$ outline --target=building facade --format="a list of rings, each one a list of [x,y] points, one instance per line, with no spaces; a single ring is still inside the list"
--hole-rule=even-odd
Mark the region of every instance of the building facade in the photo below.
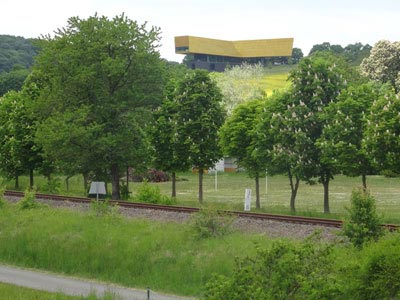
[[[256,40],[228,41],[190,36],[179,36],[175,38],[175,53],[188,55],[187,66],[192,69],[206,69],[210,71],[224,71],[227,66],[239,65],[243,63],[259,63],[266,65],[270,63],[275,64],[283,64],[287,63],[287,59],[292,56],[293,42],[293,38],[268,39]]]

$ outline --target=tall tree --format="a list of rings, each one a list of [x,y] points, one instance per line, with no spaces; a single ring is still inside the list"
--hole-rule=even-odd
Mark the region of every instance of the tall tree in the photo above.
[[[225,154],[235,158],[238,165],[244,168],[250,177],[255,179],[256,193],[256,208],[261,208],[259,181],[260,177],[264,177],[266,168],[259,156],[255,155],[255,151],[257,146],[256,123],[258,121],[263,105],[263,100],[251,100],[239,105],[234,109],[232,114],[221,128],[220,133],[220,142]]]
[[[177,103],[174,99],[174,91],[176,87],[176,82],[172,79],[167,89],[167,96],[158,110],[154,113],[155,121],[152,133],[152,144],[155,150],[154,159],[155,167],[165,171],[172,172],[172,197],[176,197],[176,172],[181,171],[185,171],[190,168],[190,164],[188,160],[188,145],[181,142],[178,130],[176,116],[178,112],[177,107]]]
[[[18,92],[12,91],[0,98],[0,168],[7,177],[15,179],[15,185],[18,189],[18,177],[23,174],[29,173],[30,181],[30,188],[34,185],[33,171],[42,164],[43,161],[38,148],[34,141],[34,137],[36,129],[35,125],[36,121],[30,112],[30,99],[25,91]]]
[[[294,47],[292,51],[292,59],[294,64],[300,63],[299,62],[304,56],[304,55],[301,49],[299,48]]]
[[[112,184],[112,197],[117,200],[120,196],[119,177],[127,166],[148,161],[147,151],[134,151],[138,145],[145,145],[143,131],[151,117],[150,111],[160,103],[163,91],[163,65],[157,50],[160,32],[158,28],[147,29],[146,24],[141,25],[122,14],[111,19],[97,15],[84,19],[73,17],[69,19],[66,27],[56,31],[54,37],[47,36],[41,41],[42,50],[37,58],[34,71],[43,75],[43,86],[38,107],[41,112],[45,114],[43,124],[47,124],[46,117],[58,113],[70,112],[83,107],[88,110],[86,128],[92,128],[91,124],[101,126],[102,130],[90,145],[93,150],[101,140],[101,147],[96,148],[90,161],[103,164],[108,171]],[[93,166],[94,172],[98,168]]]
[[[365,58],[360,66],[361,75],[362,74],[368,78],[382,83],[388,83],[395,88],[396,92],[400,92],[400,42],[392,42],[385,40],[381,40],[376,43],[372,49],[369,57]]]
[[[188,150],[188,161],[193,167],[198,169],[199,175],[199,191],[198,196],[201,204],[203,201],[203,177],[204,171],[214,166],[217,161],[223,156],[218,141],[218,132],[224,121],[225,115],[220,103],[222,96],[217,86],[210,78],[207,72],[203,70],[197,70],[193,73],[188,75],[180,82],[175,92],[176,112],[175,119],[177,123],[177,132],[180,142],[183,143]]]
[[[292,82],[293,98],[293,103],[288,105],[284,117],[287,118],[287,129],[295,134],[294,143],[283,146],[287,149],[285,152],[289,153],[297,159],[301,165],[303,179],[310,183],[317,177],[319,182],[323,184],[324,190],[324,212],[329,214],[329,183],[336,171],[331,161],[321,161],[321,153],[316,143],[322,132],[323,126],[321,115],[325,107],[330,103],[336,101],[341,89],[345,86],[346,82],[345,76],[349,76],[350,71],[346,69],[347,66],[344,61],[329,53],[319,52],[314,55],[301,61],[298,66],[290,75]]]
[[[381,95],[373,103],[369,114],[367,117],[367,126],[363,143],[368,154],[373,160],[374,165],[381,171],[390,171],[393,173],[400,174],[400,97],[394,93],[392,89],[388,88],[382,90]]]
[[[374,172],[374,169],[371,164],[371,159],[363,147],[364,133],[367,127],[366,117],[369,115],[372,103],[378,98],[378,94],[375,88],[371,84],[351,85],[346,89],[342,90],[337,102],[330,103],[324,110],[321,116],[324,122],[322,134],[317,143],[321,151],[321,160],[326,163],[332,162],[339,171],[344,174],[350,176],[362,176],[363,189],[367,189],[366,180],[366,176]]]
[[[257,123],[256,132],[257,135],[255,155],[262,161],[270,175],[283,174],[287,174],[291,191],[290,204],[291,211],[295,213],[295,201],[300,182],[300,178],[305,178],[301,175],[302,169],[302,164],[296,155],[292,146],[295,144],[296,137],[298,133],[294,132],[290,125],[291,119],[286,116],[287,107],[293,103],[292,92],[288,90],[275,93],[267,98]]]

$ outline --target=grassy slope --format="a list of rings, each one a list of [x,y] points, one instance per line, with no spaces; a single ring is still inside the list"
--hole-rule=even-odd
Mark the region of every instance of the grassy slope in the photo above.
[[[0,210],[0,262],[89,278],[142,288],[149,287],[154,290],[183,295],[199,295],[213,273],[228,275],[233,271],[234,257],[241,257],[255,253],[254,245],[266,246],[269,242],[265,237],[258,235],[231,234],[223,239],[195,239],[188,226],[171,223],[116,217],[97,217],[91,214],[45,208],[21,211],[11,204]]]

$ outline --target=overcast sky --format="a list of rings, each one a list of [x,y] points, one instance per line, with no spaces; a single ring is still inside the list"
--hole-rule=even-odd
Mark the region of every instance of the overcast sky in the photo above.
[[[230,40],[260,39],[294,37],[294,47],[301,48],[305,56],[314,44],[325,42],[345,46],[354,42],[368,43],[373,46],[380,39],[400,41],[400,0],[305,0],[301,1],[291,0],[227,0],[221,1],[213,0],[66,0],[0,0],[0,34],[9,34],[28,38],[53,33],[57,28],[66,27],[68,17],[75,16],[86,18],[96,13],[110,17],[123,13],[128,17],[141,23],[147,21],[149,25],[160,27],[162,32],[160,52],[162,57],[170,60],[181,61],[182,56],[174,54],[174,36],[187,35]]]

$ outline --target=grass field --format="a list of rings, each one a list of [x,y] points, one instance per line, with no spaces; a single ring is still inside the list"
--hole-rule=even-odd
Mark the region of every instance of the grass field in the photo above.
[[[148,287],[153,290],[183,295],[200,295],[205,283],[211,278],[213,273],[229,275],[234,267],[234,257],[241,257],[254,254],[256,244],[265,247],[271,242],[262,235],[248,235],[233,233],[221,239],[197,239],[189,227],[171,222],[157,222],[149,220],[129,219],[117,216],[96,216],[89,213],[47,208],[28,210],[20,210],[14,205],[8,205],[0,211],[0,262],[17,266],[48,270],[57,273],[73,275],[84,278],[91,278],[144,289]]]

